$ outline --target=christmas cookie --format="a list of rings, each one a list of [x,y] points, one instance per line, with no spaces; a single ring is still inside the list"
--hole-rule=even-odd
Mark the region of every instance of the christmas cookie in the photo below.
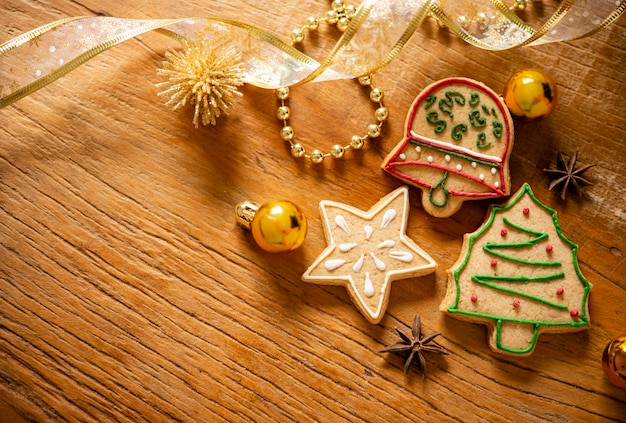
[[[561,231],[554,210],[544,205],[535,197],[527,183],[505,205],[492,206],[484,224],[474,232],[464,236],[463,248],[459,259],[448,272],[447,294],[440,306],[441,311],[459,319],[487,325],[489,333],[489,345],[494,351],[520,356],[532,353],[540,333],[559,333],[580,331],[589,327],[588,297],[591,285],[581,274],[576,256],[577,246],[566,238]]]
[[[506,196],[510,193],[509,158],[513,146],[514,132],[511,116],[502,99],[484,84],[470,79],[457,77],[441,80],[425,88],[414,101],[407,116],[405,138],[391,151],[382,164],[384,170],[404,181],[423,190],[422,203],[425,210],[435,217],[448,217],[455,213],[466,200]]]
[[[328,246],[301,277],[304,281],[327,285],[345,285],[354,303],[370,322],[376,324],[381,320],[387,308],[392,281],[432,273],[436,268],[436,262],[405,234],[409,210],[408,187],[401,187],[384,197],[368,211],[364,212],[354,207],[340,203],[325,200],[320,202],[320,212]]]

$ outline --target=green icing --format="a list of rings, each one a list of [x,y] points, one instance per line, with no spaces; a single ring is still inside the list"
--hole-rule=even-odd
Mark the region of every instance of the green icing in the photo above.
[[[455,117],[451,110],[455,102],[461,106],[465,105],[466,101],[464,95],[456,91],[447,91],[445,94],[446,99],[441,99],[438,104],[439,108],[442,112],[448,114],[451,118]]]
[[[430,189],[429,194],[429,199],[431,203],[437,207],[443,207],[447,204],[449,197],[449,193],[445,185],[445,182],[448,176],[448,172],[446,171],[443,176],[441,180]],[[434,198],[434,193],[438,190],[443,190],[444,196],[444,200],[441,202],[437,202]]]
[[[492,122],[493,126],[493,130],[492,132],[495,137],[499,139],[502,137],[503,126],[501,122],[497,120],[496,120]]]
[[[474,106],[476,106],[480,101],[480,96],[478,92],[472,92],[470,96],[469,105]]]
[[[485,105],[484,104],[481,106],[486,115],[490,115],[489,108]]]
[[[580,327],[588,325],[589,321],[586,311],[586,304],[590,289],[590,285],[580,271],[576,255],[578,247],[563,235],[555,211],[542,203],[536,198],[529,185],[525,183],[515,198],[505,205],[493,207],[486,223],[475,233],[468,238],[469,243],[466,255],[463,261],[453,273],[456,287],[455,302],[446,310],[451,313],[459,313],[483,318],[496,320],[496,344],[499,349],[512,353],[523,354],[532,350],[536,343],[540,326],[563,326]],[[467,310],[458,309],[461,291],[459,280],[460,273],[468,264],[473,245],[493,224],[497,213],[508,210],[517,204],[524,195],[528,195],[537,206],[551,214],[552,220],[559,238],[572,248],[573,264],[577,277],[584,284],[584,289],[580,304],[580,321],[538,321],[526,319],[518,319]],[[529,347],[518,351],[502,344],[501,340],[502,322],[512,322],[533,325],[534,329],[532,338]],[[504,290],[501,286],[496,287],[495,281],[507,282],[524,284],[529,283],[540,283],[566,276],[562,271],[543,277],[505,277],[472,275],[471,280],[485,285],[490,284],[492,288]],[[521,244],[527,244],[526,247],[531,247],[541,240],[546,238],[547,234],[514,225],[509,221],[512,227],[535,236],[524,243],[500,244],[491,243],[488,252],[493,252],[495,247],[504,248],[522,248]],[[522,264],[530,266],[541,266],[552,267],[554,262],[533,262],[521,260]],[[511,292],[535,300],[534,296],[517,292],[510,288],[506,288]],[[550,305],[549,301],[540,298],[542,303]],[[561,309],[559,304],[551,304]]]
[[[427,110],[434,104],[437,98],[436,96],[427,96],[426,99],[426,103],[424,109]]]
[[[477,139],[476,144],[479,149],[483,149],[489,147],[491,144],[491,142],[485,142],[486,140],[486,134],[483,132],[479,132],[477,136]]]
[[[453,151],[449,151],[445,149],[432,146],[432,145],[421,142],[414,139],[410,139],[410,144],[415,145],[419,145],[420,147],[424,147],[441,153],[446,154],[457,157],[464,160],[468,160],[467,156]],[[493,168],[499,169],[500,166],[491,162],[486,161],[473,158],[471,161],[483,165]]]
[[[427,122],[435,126],[434,128],[434,132],[436,133],[440,133],[444,131],[445,130],[447,125],[445,120],[439,119],[438,118],[438,112],[433,110],[432,110],[427,113],[426,118]]]
[[[486,124],[486,120],[485,118],[481,116],[480,112],[478,109],[474,109],[470,111],[468,115],[470,124],[474,127],[477,128],[481,128],[485,126]]]
[[[455,125],[452,129],[451,135],[454,140],[459,141],[462,139],[463,135],[467,130],[468,129],[467,125],[463,123],[460,123]]]

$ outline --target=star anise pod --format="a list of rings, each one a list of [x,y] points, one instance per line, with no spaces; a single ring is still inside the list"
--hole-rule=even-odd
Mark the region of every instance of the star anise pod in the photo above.
[[[583,178],[583,174],[590,168],[594,166],[593,164],[587,165],[582,167],[576,168],[576,164],[579,150],[577,148],[575,153],[566,162],[564,155],[559,151],[557,151],[557,157],[556,161],[557,169],[543,169],[551,178],[554,178],[549,185],[549,191],[558,186],[562,185],[560,198],[565,201],[567,190],[573,190],[579,193],[581,187],[593,185],[591,182]]]
[[[432,341],[442,332],[436,332],[426,336],[422,336],[421,331],[421,324],[419,316],[415,316],[413,323],[411,336],[406,335],[401,329],[395,328],[397,332],[403,341],[381,349],[379,352],[389,352],[400,353],[409,351],[409,355],[406,359],[404,366],[404,373],[407,373],[416,353],[418,357],[418,368],[424,379],[425,375],[425,369],[426,361],[423,353],[424,351],[442,354],[449,354],[449,352],[442,346]]]

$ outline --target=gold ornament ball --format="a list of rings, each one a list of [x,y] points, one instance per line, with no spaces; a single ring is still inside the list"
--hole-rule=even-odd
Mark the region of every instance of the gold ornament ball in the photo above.
[[[255,212],[251,227],[252,236],[260,248],[268,252],[275,253],[292,251],[300,246],[303,242],[306,236],[307,230],[307,222],[304,214],[299,207],[291,202],[282,200],[278,201],[271,201],[264,204]]]
[[[621,335],[608,343],[603,353],[602,360],[602,366],[605,373],[610,382],[623,389],[626,389],[626,335]]]
[[[505,85],[503,97],[506,104],[512,114],[519,117],[523,117],[529,119],[534,119],[546,117],[555,109],[557,102],[557,88],[552,78],[543,71],[535,69],[527,69],[514,74]]]

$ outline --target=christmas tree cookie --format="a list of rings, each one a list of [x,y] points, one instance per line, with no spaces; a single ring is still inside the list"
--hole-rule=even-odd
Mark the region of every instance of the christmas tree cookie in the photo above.
[[[470,79],[457,77],[441,80],[425,88],[414,101],[407,116],[405,138],[388,154],[381,167],[394,176],[423,190],[422,203],[425,210],[435,217],[448,217],[455,213],[466,200],[506,196],[510,193],[509,158],[513,146],[514,132],[511,116],[502,99],[484,84]]]
[[[435,261],[406,235],[409,206],[408,187],[401,187],[383,198],[367,212],[345,204],[325,200],[320,202],[320,212],[327,242],[326,248],[302,276],[303,281],[327,285],[345,285],[354,303],[370,322],[376,324],[382,319],[387,308],[392,281],[433,273],[437,267]]]
[[[520,356],[532,353],[540,333],[559,333],[580,331],[589,328],[588,295],[592,285],[581,274],[576,256],[577,246],[566,238],[561,231],[554,210],[544,205],[535,196],[527,183],[507,203],[500,206],[492,206],[484,224],[474,232],[464,236],[463,249],[457,262],[448,271],[448,281],[447,294],[440,306],[440,310],[456,318],[487,325],[489,333],[489,344],[493,351]]]

